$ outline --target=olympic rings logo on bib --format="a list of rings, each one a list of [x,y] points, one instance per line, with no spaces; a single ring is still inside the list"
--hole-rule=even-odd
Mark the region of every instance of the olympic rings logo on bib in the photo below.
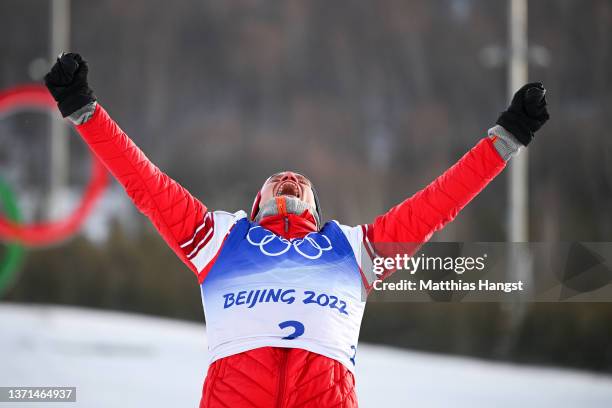
[[[257,246],[264,255],[275,257],[285,254],[292,248],[299,254],[305,258],[314,260],[320,258],[324,252],[332,249],[332,245],[330,239],[322,234],[313,232],[308,234],[304,238],[289,240],[279,236],[267,230],[260,226],[254,226],[248,232],[246,237],[248,242],[254,246]]]

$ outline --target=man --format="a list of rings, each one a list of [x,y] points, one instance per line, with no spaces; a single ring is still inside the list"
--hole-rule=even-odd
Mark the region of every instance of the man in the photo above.
[[[376,244],[384,242],[424,243],[448,222],[505,167],[507,161],[533,139],[534,134],[548,119],[544,87],[538,83],[528,84],[517,92],[509,108],[502,113],[489,134],[455,164],[427,187],[366,225],[351,227],[333,221],[324,223],[315,189],[305,176],[289,171],[280,172],[268,178],[257,195],[249,217],[243,212],[209,211],[205,205],[152,164],[98,103],[87,82],[88,65],[78,54],[61,54],[44,80],[56,100],[61,113],[73,123],[84,140],[122,185],[137,207],[150,219],[167,243],[198,278],[205,310],[209,345],[210,363],[202,394],[200,407],[357,407],[353,375],[359,330],[365,304],[361,293],[368,293],[376,276],[361,269],[361,253],[365,250],[372,257]]]

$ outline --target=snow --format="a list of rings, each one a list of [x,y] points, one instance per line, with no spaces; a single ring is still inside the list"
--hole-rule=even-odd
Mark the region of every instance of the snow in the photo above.
[[[0,303],[0,386],[77,386],[77,403],[53,403],[52,407],[197,407],[206,368],[206,341],[204,325],[168,319],[122,313],[58,306]],[[508,365],[464,358],[434,355],[360,343],[357,358],[358,395],[361,407],[553,407],[612,407],[612,377],[565,370]],[[48,403],[34,403],[27,407],[48,407]],[[7,403],[0,403],[0,408],[12,405]],[[16,402],[18,408],[26,405]]]

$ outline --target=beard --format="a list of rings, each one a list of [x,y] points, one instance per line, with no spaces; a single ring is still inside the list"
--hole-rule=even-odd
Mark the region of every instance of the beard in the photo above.
[[[285,195],[285,200],[286,212],[289,214],[301,215],[304,211],[308,210],[313,216],[316,222],[317,226],[321,224],[315,207],[308,203],[301,200],[295,196]],[[262,205],[254,220],[258,222],[265,217],[279,214],[279,212],[275,198],[272,198]]]

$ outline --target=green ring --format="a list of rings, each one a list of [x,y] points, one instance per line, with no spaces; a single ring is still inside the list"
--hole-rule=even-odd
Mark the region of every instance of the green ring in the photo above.
[[[21,265],[25,251],[23,246],[16,242],[8,242],[5,256],[0,262],[0,298],[5,294],[9,287],[15,280],[17,271]],[[14,194],[7,184],[0,178],[0,201],[7,218],[12,221],[17,222],[21,221],[21,215],[17,206],[17,202]]]

